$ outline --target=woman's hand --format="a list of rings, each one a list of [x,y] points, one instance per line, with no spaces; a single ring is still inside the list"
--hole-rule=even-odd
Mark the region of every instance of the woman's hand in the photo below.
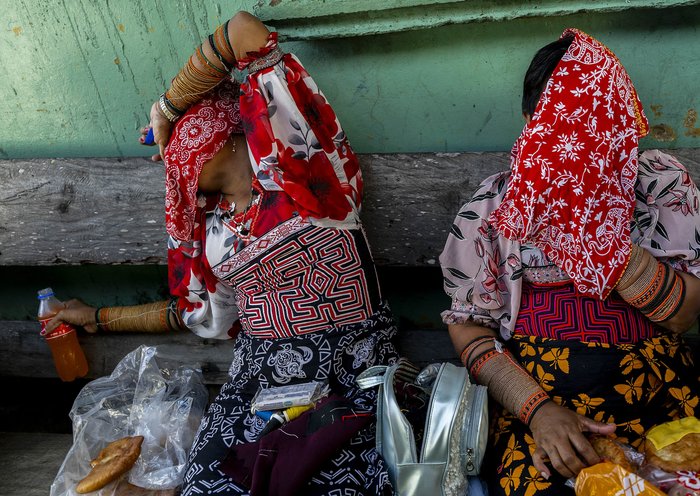
[[[152,155],[151,159],[154,161],[160,161],[164,155],[164,151],[170,137],[172,130],[172,124],[165,116],[160,109],[158,102],[154,102],[151,108],[150,115],[150,122],[149,126],[142,128],[140,142],[145,145],[145,137],[148,133],[149,128],[153,129],[154,142],[159,148],[159,153]]]
[[[567,478],[575,477],[582,469],[602,461],[582,432],[590,432],[605,435],[610,435],[615,431],[616,425],[596,422],[550,401],[543,405],[535,414],[530,424],[530,428],[537,447],[533,455],[533,463],[535,467],[545,478],[549,478],[551,473],[544,461],[548,458],[554,468],[563,476]]]
[[[68,300],[64,305],[64,309],[58,312],[47,324],[45,329],[42,333],[42,336],[49,335],[63,322],[82,327],[89,333],[93,333],[97,332],[95,317],[96,308],[89,306],[82,302],[76,299]]]

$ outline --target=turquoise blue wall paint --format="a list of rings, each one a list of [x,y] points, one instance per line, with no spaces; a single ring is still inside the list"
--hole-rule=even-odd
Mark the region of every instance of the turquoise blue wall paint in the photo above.
[[[302,59],[338,112],[355,148],[361,152],[473,151],[509,149],[522,126],[519,101],[522,75],[533,53],[568,26],[576,26],[598,37],[617,53],[632,76],[661,142],[649,137],[642,146],[700,147],[700,123],[693,119],[700,107],[698,84],[700,77],[700,7],[691,6],[518,19],[446,26],[391,34],[292,42],[285,45]],[[252,3],[242,0],[225,2],[134,0],[0,0],[4,23],[0,32],[0,102],[0,158],[149,155],[136,141],[138,128],[147,121],[148,108],[196,45],[208,32],[238,9]]]
[[[533,1],[511,0],[385,0],[381,2],[374,0],[335,0],[328,2],[324,0],[258,0],[252,12],[276,27],[285,39],[301,40],[334,38],[404,31],[429,28],[446,25],[482,22],[506,22],[516,19],[530,17],[552,17],[583,13],[605,13],[655,8],[661,9],[700,4],[700,0],[543,0]]]

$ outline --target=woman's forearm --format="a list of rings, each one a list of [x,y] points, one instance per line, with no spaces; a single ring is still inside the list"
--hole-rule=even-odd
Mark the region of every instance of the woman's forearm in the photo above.
[[[669,265],[659,261],[646,250],[633,244],[629,263],[616,287],[618,294],[631,305],[638,309],[652,321],[665,328],[678,333],[686,331],[697,319],[700,312],[700,279],[690,274],[681,273],[676,271]]]
[[[140,305],[119,307],[100,307],[95,312],[95,322],[99,330],[107,332],[146,332],[153,333],[177,331],[185,328],[177,308],[176,299]]]
[[[200,99],[230,73],[237,60],[246,56],[248,52],[259,50],[266,43],[269,31],[257,18],[246,12],[239,12],[228,21],[220,26],[197,47],[185,65],[172,81],[170,86],[159,101],[159,108],[172,123],[186,110]]]
[[[535,414],[549,399],[548,395],[532,377],[516,360],[498,339],[494,331],[485,327],[455,324],[448,327],[453,344],[460,355],[460,359],[476,382],[488,387],[490,395],[504,407],[519,418],[524,424],[529,424]]]
[[[230,41],[229,30],[230,20],[224,24],[218,27],[212,35],[197,47],[184,66],[173,79],[170,86],[160,98],[158,108],[169,121],[174,122],[191,106],[202,98],[202,96],[219,84],[229,73],[236,60]]]

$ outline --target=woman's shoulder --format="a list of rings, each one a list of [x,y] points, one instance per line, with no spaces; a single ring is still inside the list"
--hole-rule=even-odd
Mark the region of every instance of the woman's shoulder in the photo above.
[[[499,206],[506,192],[511,173],[508,171],[503,171],[485,178],[479,185],[469,201],[462,206],[459,212],[458,216],[468,220],[475,220],[478,218],[486,218],[494,210]]]
[[[645,151],[639,155],[637,181],[636,186],[637,198],[645,202],[653,201],[657,202],[668,195],[697,197],[700,193],[687,169],[676,157],[657,149]]]
[[[676,157],[657,149],[650,149],[640,153],[638,162],[640,175],[648,174],[655,175],[673,174],[682,173],[688,173],[687,169]]]
[[[507,185],[511,175],[511,170],[504,170],[487,177],[480,184],[477,190],[477,195],[481,190],[488,191],[494,191],[498,193],[505,192]]]

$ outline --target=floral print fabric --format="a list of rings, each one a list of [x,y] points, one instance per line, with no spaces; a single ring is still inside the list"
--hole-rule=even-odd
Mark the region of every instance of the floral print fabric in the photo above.
[[[362,179],[358,161],[334,112],[308,73],[292,54],[284,54],[278,46],[276,33],[271,33],[265,47],[238,62],[238,69],[249,71],[241,85],[225,81],[200,102],[189,109],[176,125],[165,155],[166,169],[166,224],[170,235],[168,243],[169,286],[171,294],[178,298],[178,305],[186,326],[201,337],[223,339],[235,336],[240,328],[235,288],[221,282],[211,268],[253,243],[272,229],[298,215],[313,226],[357,231],[360,227],[359,211],[362,191]],[[197,195],[197,180],[203,165],[222,148],[232,133],[245,132],[253,173],[253,202],[243,215],[232,215],[233,207],[218,196]]]
[[[351,222],[357,226],[362,187],[359,163],[333,110],[314,81],[294,55],[285,53],[278,63],[250,74],[241,85],[240,107],[252,165],[259,183],[267,190],[283,190],[292,198],[302,216]],[[261,51],[238,63],[239,69],[244,69],[257,59],[278,52],[277,33],[271,33],[267,44]]]
[[[619,441],[640,450],[644,431],[655,425],[682,417],[695,416],[700,412],[699,404],[698,375],[692,360],[692,352],[679,337],[665,335],[643,340],[634,344],[612,345],[574,341],[562,341],[536,337],[515,335],[509,344],[509,348],[524,367],[556,403],[598,422],[615,423],[617,427],[615,434]],[[512,415],[499,407],[492,417],[491,442],[482,474],[489,479],[489,494],[510,496],[559,495],[567,493],[564,484],[565,480],[555,471],[547,481],[541,477],[532,463],[532,455],[536,447],[529,428]]]
[[[510,177],[508,171],[486,178],[469,202],[462,207],[453,224],[440,260],[443,272],[445,290],[452,299],[451,309],[442,313],[443,321],[448,324],[473,323],[497,329],[505,340],[511,337],[520,306],[523,279],[534,278],[540,283],[556,282],[567,278],[540,249],[503,237],[488,221],[490,215],[502,202]],[[670,262],[675,269],[691,273],[700,277],[700,193],[685,168],[674,157],[657,150],[650,150],[640,154],[638,178],[634,188],[635,199],[633,215],[630,224],[631,241],[646,249],[659,260]]]
[[[637,171],[637,147],[639,138],[647,134],[648,124],[633,86],[625,70],[612,52],[598,41],[578,30],[568,29],[561,37],[573,36],[573,41],[549,79],[534,114],[513,147],[510,182],[502,202],[488,220],[505,237],[538,247],[552,261],[570,276],[580,292],[604,299],[616,284],[625,268],[630,254],[630,220],[633,213],[634,187]]]

